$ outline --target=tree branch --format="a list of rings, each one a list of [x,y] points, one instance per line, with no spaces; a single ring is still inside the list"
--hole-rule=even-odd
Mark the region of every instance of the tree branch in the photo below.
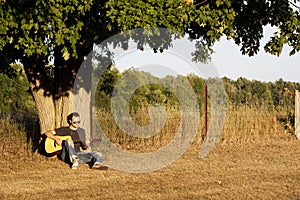
[[[200,2],[194,5],[197,6],[201,5],[207,2],[207,0],[203,0],[205,1]]]

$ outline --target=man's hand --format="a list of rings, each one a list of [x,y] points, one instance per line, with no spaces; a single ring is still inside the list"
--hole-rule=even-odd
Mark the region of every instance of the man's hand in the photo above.
[[[59,145],[60,147],[62,144],[62,140],[60,138],[56,137],[55,138],[55,143]]]
[[[45,134],[48,138],[53,139],[57,145],[61,146],[62,144],[62,140],[54,135],[56,134],[54,130],[50,131],[47,131]]]

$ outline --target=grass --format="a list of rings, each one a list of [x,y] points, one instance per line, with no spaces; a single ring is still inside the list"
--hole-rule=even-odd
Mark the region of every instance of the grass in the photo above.
[[[1,126],[0,132],[1,146],[0,146],[3,156],[5,156],[11,154],[19,156],[25,155],[29,153],[28,149],[31,145],[26,142],[26,136],[24,127],[16,122],[11,116],[7,116],[4,118],[0,119],[0,128]]]
[[[36,153],[31,154],[26,144],[26,138],[22,128],[10,121],[9,123],[1,121],[1,139],[7,138],[6,142],[12,147],[20,146],[19,152],[7,150],[3,148],[0,157],[0,199],[129,199],[254,199],[300,199],[299,183],[300,177],[299,169],[300,161],[300,141],[295,139],[293,135],[286,133],[278,120],[275,132],[273,111],[267,113],[262,111],[249,110],[245,111],[237,109],[227,113],[226,122],[220,140],[208,156],[203,159],[197,159],[201,141],[194,142],[181,158],[165,168],[149,173],[132,174],[112,169],[106,170],[90,170],[86,165],[80,166],[78,171],[70,170],[68,166],[54,158],[46,158]],[[158,142],[157,146],[168,139],[156,136],[157,140],[144,141],[145,143]],[[124,144],[130,144],[130,139],[123,135],[121,138]],[[111,123],[109,130],[117,130]],[[140,145],[138,141],[134,141],[134,146]],[[134,151],[140,151],[142,148],[135,148]],[[116,133],[113,137],[117,141],[119,137],[115,137]],[[196,139],[200,139],[201,132]],[[2,129],[6,130],[4,135]]]
[[[18,159],[14,158],[0,159],[1,169],[0,198],[5,199],[117,199],[251,199],[300,199],[299,180],[299,168],[300,160],[299,156],[300,152],[299,142],[288,135],[283,135],[263,143],[256,141],[249,145],[236,144],[232,145],[219,143],[208,157],[201,160],[197,159],[197,149],[194,145],[178,160],[171,165],[151,173],[133,174],[117,171],[110,169],[106,171],[88,169],[85,165],[80,167],[78,171],[71,170],[64,164],[58,160],[50,159],[43,160],[38,157]]]
[[[149,152],[154,151],[164,146],[169,143],[177,132],[179,128],[181,118],[178,110],[171,109],[167,111],[166,122],[162,129],[157,133],[153,136],[149,138],[140,138],[129,135],[122,131],[116,123],[111,113],[109,112],[98,110],[98,117],[99,123],[103,131],[110,140],[119,147],[128,151],[137,152]],[[138,124],[140,126],[144,126],[150,123],[150,120],[148,110],[145,108],[137,111],[132,115],[132,119],[134,123]],[[162,119],[154,119],[160,121]],[[123,119],[124,120],[132,120],[130,119]]]
[[[271,137],[275,134],[283,133],[283,132],[287,133],[289,131],[285,129],[284,120],[282,123],[282,118],[288,114],[283,110],[279,110],[263,108],[239,107],[229,107],[226,116],[226,121],[224,125],[222,135],[222,139],[229,141],[233,139],[234,140],[238,138],[243,139],[250,139],[257,136],[262,136]]]

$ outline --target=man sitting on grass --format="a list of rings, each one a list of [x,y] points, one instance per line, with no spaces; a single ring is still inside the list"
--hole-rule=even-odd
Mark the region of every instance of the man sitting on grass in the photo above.
[[[71,169],[77,169],[79,164],[89,164],[90,168],[100,168],[103,162],[102,159],[102,154],[98,152],[92,152],[80,151],[83,150],[87,150],[88,148],[85,141],[86,137],[85,134],[85,130],[79,127],[80,121],[80,116],[76,111],[67,116],[67,122],[70,126],[67,126],[48,131],[45,134],[47,137],[55,141],[55,145],[58,145],[62,147],[62,149],[58,157],[62,160],[70,165]],[[61,140],[58,136],[70,136],[72,139],[65,140]]]

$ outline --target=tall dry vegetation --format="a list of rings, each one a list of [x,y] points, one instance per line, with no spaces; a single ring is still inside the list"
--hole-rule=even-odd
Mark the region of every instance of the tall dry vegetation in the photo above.
[[[280,110],[264,108],[258,108],[247,106],[240,106],[236,107],[230,106],[227,108],[226,119],[221,136],[221,140],[232,142],[247,142],[259,138],[271,138],[273,134],[291,133],[291,127],[287,128],[286,117],[287,119],[288,115],[285,110]]]
[[[282,110],[256,108],[244,106],[237,107],[227,106],[227,109],[225,123],[220,138],[220,142],[237,143],[246,143],[253,140],[260,139],[264,140],[265,139],[272,138],[272,135],[276,134],[293,133],[284,119],[287,117],[286,111]],[[168,144],[172,139],[179,129],[181,119],[179,110],[175,109],[167,109],[167,120],[161,131],[155,135],[149,138],[139,138],[131,136],[125,133],[119,128],[110,112],[103,110],[98,110],[98,115],[99,123],[105,134],[112,142],[121,148],[129,151],[138,152],[149,152],[154,151]],[[1,147],[1,153],[5,156],[9,155],[26,156],[30,156],[32,153],[32,146],[34,145],[30,135],[26,134],[24,124],[17,123],[17,121],[13,119],[13,117],[8,116],[0,119],[0,138],[2,142]],[[150,120],[148,110],[147,108],[142,108],[132,114],[133,121],[141,126],[148,124]],[[201,116],[197,133],[194,141],[196,144],[200,144],[205,131],[204,124],[204,117]],[[93,137],[97,137],[95,134]]]
[[[29,152],[28,149],[30,145],[27,142],[25,131],[24,127],[19,124],[10,116],[7,116],[3,118],[0,118],[0,134],[1,146],[0,146],[2,154],[5,156],[10,154],[19,156],[20,155],[25,155]]]
[[[234,81],[224,78],[223,80],[227,95],[227,105],[226,120],[220,138],[224,142],[248,141],[261,136],[272,137],[272,134],[278,134],[288,132],[293,134],[293,110],[294,106],[293,95],[286,92],[299,88],[299,84],[291,83],[280,80],[275,83],[264,83],[256,81],[249,81],[243,78]],[[154,82],[158,80],[150,74],[133,70],[126,72],[129,80],[134,80],[144,86],[137,89],[131,97],[130,102],[131,116],[133,120],[137,125],[144,126],[150,122],[149,109],[152,105],[158,104],[166,107],[167,115],[167,119],[162,129],[153,136],[149,138],[138,138],[124,133],[117,125],[110,110],[112,92],[121,75],[119,71],[115,69],[111,69],[106,71],[98,85],[98,89],[96,95],[96,104],[98,119],[102,129],[108,138],[115,144],[123,149],[136,152],[150,152],[162,147],[169,143],[180,129],[181,116],[180,113],[180,107],[175,96],[170,89],[159,84],[145,84],[145,82]],[[14,154],[21,153],[30,154],[32,150],[35,152],[39,134],[37,126],[30,121],[19,123],[12,117],[1,118],[0,137],[5,142],[0,146],[4,154]],[[203,110],[204,92],[205,81],[197,76],[190,75],[186,77],[181,76],[175,77],[169,76],[160,80],[175,86],[180,87],[184,81],[188,80],[197,95],[198,101],[202,103],[199,109],[200,121],[195,140],[196,144],[200,144],[205,134],[205,122]],[[121,106],[126,105],[127,100],[126,97],[130,81],[119,86],[123,87],[124,97]],[[187,102],[189,102],[189,93],[184,93]],[[31,131],[28,130],[28,123],[31,123]],[[95,132],[91,138],[98,138]],[[161,119],[154,119],[160,122]]]
[[[98,110],[98,115],[99,123],[103,131],[108,138],[115,144],[123,149],[136,152],[147,152],[156,150],[164,146],[169,143],[178,131],[181,119],[180,113],[178,109],[172,109],[170,108],[166,110],[167,117],[166,122],[161,130],[153,136],[149,138],[140,138],[129,135],[119,128],[114,119],[111,113],[104,110]],[[132,118],[133,122],[140,126],[145,126],[150,123],[149,110],[145,107],[139,109],[132,114]],[[159,119],[153,119],[155,120],[162,121]],[[123,119],[126,120],[132,120],[130,119]]]
[[[283,110],[265,109],[243,106],[238,107],[228,106],[224,126],[220,138],[221,141],[230,142],[247,143],[247,142],[261,138],[272,138],[272,135],[277,134],[291,133],[292,130],[287,128],[287,125],[284,119],[287,117],[287,113]],[[141,151],[145,152],[152,151],[162,147],[170,142],[179,129],[180,120],[180,114],[179,110],[174,111],[169,109],[167,112],[167,120],[163,129],[154,136],[148,139],[142,139],[134,137],[124,133],[116,124],[111,114],[103,110],[99,110],[98,115],[101,127],[108,138],[114,143],[124,149],[132,151]],[[132,116],[134,120],[137,124],[147,124],[149,117],[147,111],[141,109]],[[195,137],[194,142],[198,144],[201,143],[202,138],[205,134],[204,121],[204,116],[201,116],[201,120],[199,123],[199,128]]]

